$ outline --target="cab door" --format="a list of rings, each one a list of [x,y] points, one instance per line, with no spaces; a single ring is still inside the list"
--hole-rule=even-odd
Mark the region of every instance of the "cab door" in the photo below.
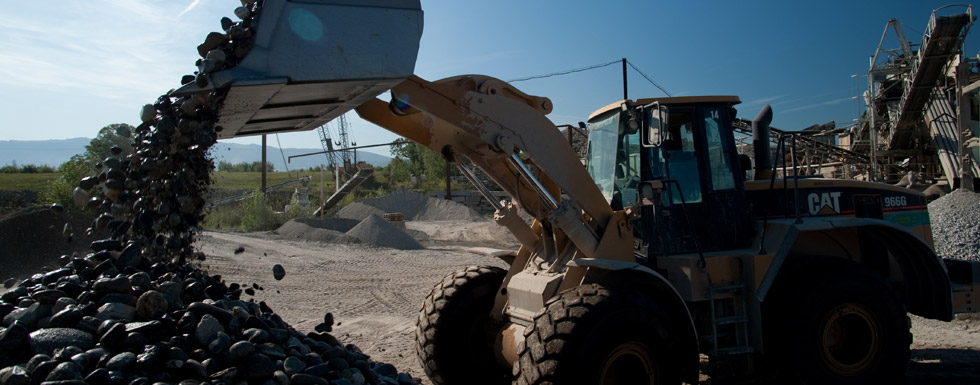
[[[648,242],[648,254],[652,256],[696,252],[699,246],[702,251],[722,250],[741,247],[749,242],[746,234],[749,224],[743,190],[743,179],[737,167],[738,163],[730,121],[728,105],[719,104],[703,106],[670,106],[666,125],[667,139],[658,147],[645,149],[643,163],[647,165],[644,180],[667,180],[660,207],[645,211],[641,223],[643,236]]]

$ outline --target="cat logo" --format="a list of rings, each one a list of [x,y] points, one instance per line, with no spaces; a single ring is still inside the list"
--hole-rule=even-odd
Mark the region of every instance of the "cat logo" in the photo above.
[[[808,195],[807,201],[810,215],[831,215],[840,213],[840,208],[839,197],[841,196],[841,192],[826,192],[824,193],[812,193]]]

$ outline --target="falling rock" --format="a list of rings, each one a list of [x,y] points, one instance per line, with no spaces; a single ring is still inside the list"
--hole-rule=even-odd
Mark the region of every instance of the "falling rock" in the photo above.
[[[215,32],[210,32],[207,36],[205,40],[202,44],[197,47],[199,55],[204,59],[209,51],[213,50],[226,42],[227,38],[224,34]]]
[[[147,104],[142,107],[140,116],[142,123],[152,123],[156,115],[156,108],[151,104]]]
[[[280,264],[276,264],[273,268],[273,275],[276,280],[282,280],[284,277],[286,273],[284,267]]]
[[[124,138],[130,138],[132,134],[131,130],[125,125],[120,125],[116,127],[116,134]]]
[[[72,195],[75,205],[79,207],[84,207],[88,203],[90,196],[88,192],[80,187],[76,187],[73,191]]]
[[[239,19],[244,20],[248,18],[251,14],[251,13],[249,9],[245,7],[237,7],[234,11],[235,14]],[[224,29],[227,30],[228,28]]]

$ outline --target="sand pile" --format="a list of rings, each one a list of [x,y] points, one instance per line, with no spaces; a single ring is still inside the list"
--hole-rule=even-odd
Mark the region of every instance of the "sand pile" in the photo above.
[[[928,207],[936,252],[940,257],[980,261],[980,194],[958,189],[930,203]]]
[[[430,198],[404,189],[400,189],[390,194],[379,198],[364,199],[350,204],[339,210],[338,217],[363,220],[372,215],[382,216],[386,213],[398,212],[403,213],[405,220],[409,221],[428,220],[453,220],[486,221],[479,213],[464,205],[449,200]]]
[[[318,219],[314,218],[300,218],[289,221],[276,230],[277,234],[287,238],[326,243],[361,243],[403,250],[424,249],[422,245],[406,231],[391,224],[380,217],[372,214],[363,220],[359,221],[355,219],[337,218]],[[425,233],[420,233],[423,237]]]
[[[11,213],[0,218],[0,276],[0,281],[10,278],[24,279],[37,272],[39,267],[45,266],[50,267],[60,266],[58,259],[61,255],[71,255],[75,252],[84,253],[90,252],[89,246],[97,237],[86,236],[84,230],[90,226],[93,218],[87,214],[62,209],[56,210],[49,207],[35,207],[24,209]],[[66,223],[75,231],[71,241],[62,234]]]

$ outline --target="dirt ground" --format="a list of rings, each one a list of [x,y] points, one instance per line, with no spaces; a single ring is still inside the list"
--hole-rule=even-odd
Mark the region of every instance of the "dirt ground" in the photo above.
[[[451,241],[464,225],[456,227],[446,223],[414,223],[411,227],[434,235],[425,244],[426,250],[397,250],[360,245],[311,243],[299,240],[285,240],[272,233],[234,233],[206,232],[199,237],[196,247],[209,257],[200,265],[212,274],[220,274],[228,283],[257,284],[265,289],[256,293],[255,299],[264,301],[296,329],[305,332],[312,331],[327,312],[332,312],[337,323],[332,334],[342,341],[354,344],[377,361],[387,362],[429,384],[414,354],[414,325],[419,306],[434,284],[447,274],[465,266],[478,264],[504,266],[502,262],[486,254],[506,247],[499,244],[499,239],[492,239],[492,243]],[[980,317],[959,319],[948,323],[912,316],[913,345],[912,358],[904,385],[977,384],[980,380]],[[272,268],[276,263],[284,265],[286,276],[280,282],[273,279]],[[236,255],[233,251],[244,246],[244,252]]]

